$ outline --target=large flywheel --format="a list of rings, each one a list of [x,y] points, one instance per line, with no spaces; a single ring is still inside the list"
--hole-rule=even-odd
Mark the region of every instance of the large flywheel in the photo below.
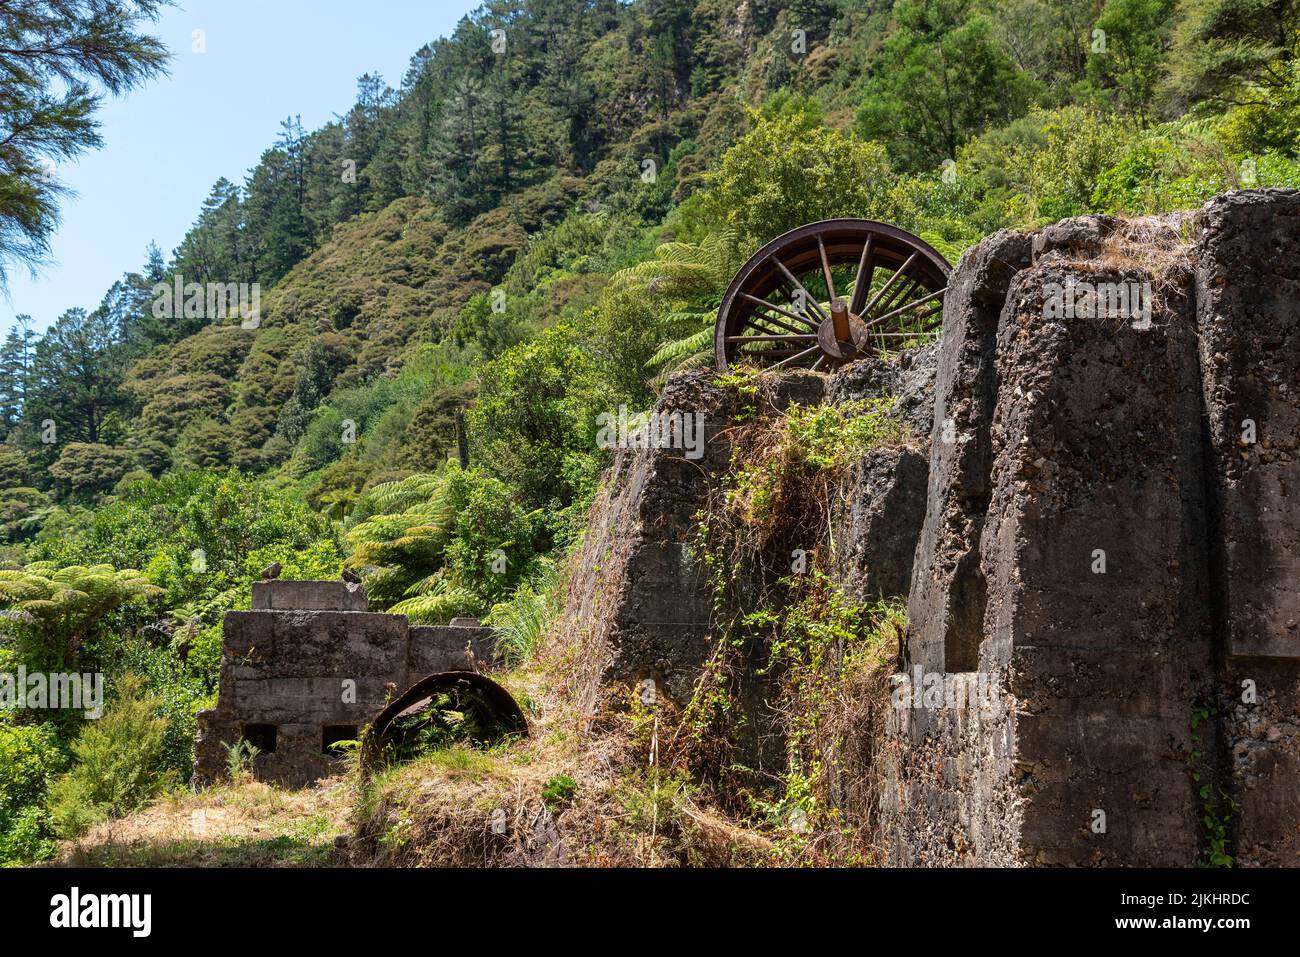
[[[898,349],[936,335],[950,268],[943,256],[918,237],[888,224],[862,219],[836,219],[809,224],[787,232],[767,244],[744,264],[725,293],[719,310],[715,335],[715,356],[719,371],[745,362],[773,368],[805,367],[820,371],[830,370],[867,353]]]

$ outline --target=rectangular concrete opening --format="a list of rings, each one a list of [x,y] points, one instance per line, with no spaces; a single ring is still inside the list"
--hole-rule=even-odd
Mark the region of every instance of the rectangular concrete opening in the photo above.
[[[354,725],[324,725],[322,731],[322,753],[333,756],[340,756],[343,752],[338,746],[339,742],[357,740],[358,727]]]
[[[245,723],[243,727],[243,739],[264,754],[276,752],[277,740],[277,725],[260,723]]]

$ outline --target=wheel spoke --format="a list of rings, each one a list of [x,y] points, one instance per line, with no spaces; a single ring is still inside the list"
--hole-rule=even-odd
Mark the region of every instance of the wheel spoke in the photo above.
[[[919,256],[919,251],[914,251],[901,268],[896,271],[865,307],[860,315],[865,316],[869,315],[883,297],[894,285]]]
[[[766,300],[747,294],[742,293],[741,298],[760,307],[772,310],[781,315],[804,323],[815,330],[819,326],[807,317],[782,308],[771,303]],[[763,318],[775,325],[793,332],[798,331],[768,316],[763,316]]]
[[[821,309],[818,303],[801,283],[790,271],[781,260],[773,258],[775,263],[786,279],[802,292],[806,303],[812,307],[822,321],[826,320],[827,316]]]
[[[944,295],[948,287],[944,287],[921,298],[914,300],[899,308],[874,318],[864,325],[869,328],[911,311]],[[933,310],[926,316],[933,315]]]
[[[739,335],[726,337],[726,341],[734,343],[768,341],[801,341],[814,340],[818,337],[813,334],[774,334],[770,335]]]
[[[795,349],[738,349],[735,354],[739,358],[745,358],[768,361],[796,355],[801,350]]]
[[[916,280],[909,280],[900,284],[899,288],[884,301],[877,304],[877,310],[886,311],[894,309],[901,303],[907,302],[909,298],[920,286],[920,282]]]
[[[874,269],[874,262],[872,258],[872,252],[874,233],[868,233],[858,267],[854,284],[854,290],[850,306],[850,312],[855,315],[860,315],[862,306],[869,292]]]
[[[805,334],[806,330],[791,328],[770,317],[755,313],[749,316],[743,328],[735,334],[740,335],[749,334],[762,335],[789,334]]]
[[[833,302],[836,298],[836,294],[831,272],[831,268],[822,236],[819,233],[817,240],[824,280],[827,290],[829,302]]]
[[[784,366],[789,363],[812,354],[812,353],[820,351],[820,346],[815,344],[811,347],[803,351],[790,356],[774,364],[771,368],[776,368]]]

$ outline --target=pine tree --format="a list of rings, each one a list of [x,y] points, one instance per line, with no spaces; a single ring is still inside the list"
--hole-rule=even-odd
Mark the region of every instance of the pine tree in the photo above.
[[[144,23],[156,21],[168,0],[25,0],[0,5],[0,166],[0,284],[6,277],[6,264],[18,262],[33,268],[47,256],[50,238],[58,223],[58,199],[67,192],[51,172],[51,163],[69,159],[101,144],[94,116],[102,99],[91,84],[117,96],[164,72],[168,55],[161,41],[138,31]]]
[[[74,308],[63,314],[37,343],[33,355],[32,372],[25,398],[25,420],[38,422],[49,418],[56,424],[58,445],[75,442],[99,443],[103,441],[102,429],[111,413],[127,408],[127,400],[120,387],[123,377],[125,356],[119,348],[118,330],[111,317],[100,309],[88,314],[84,309]],[[57,452],[56,446],[46,451]]]
[[[21,421],[32,361],[32,354],[37,336],[32,327],[32,318],[24,313],[16,317],[15,324],[8,333],[0,350],[0,440],[6,438]]]
[[[270,286],[308,253],[311,247],[311,229],[306,207],[308,144],[299,117],[291,117],[282,122],[282,130],[274,147],[266,152],[246,185],[247,226],[256,243],[257,282]]]

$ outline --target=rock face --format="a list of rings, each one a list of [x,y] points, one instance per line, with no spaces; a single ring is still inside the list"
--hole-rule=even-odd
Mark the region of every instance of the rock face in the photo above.
[[[875,448],[849,467],[833,505],[831,521],[835,542],[832,557],[832,575],[853,599],[867,602],[882,598],[906,597],[912,576],[913,558],[925,515],[928,466],[926,451],[934,410],[933,389],[938,357],[936,345],[904,353],[888,361],[868,357],[846,366],[830,378],[826,400],[835,404],[891,397],[893,414],[906,428],[905,443]]]
[[[338,762],[329,747],[338,740],[356,740],[362,727],[395,695],[429,673],[470,669],[493,660],[492,630],[472,624],[445,627],[409,626],[406,616],[370,613],[363,588],[338,582],[272,581],[254,583],[251,612],[228,612],[223,622],[223,650],[217,708],[199,712],[194,779],[197,786],[213,782],[227,771],[227,747],[246,739],[260,750],[253,768],[258,779],[299,787],[331,772]]]
[[[1300,205],[1297,193],[1264,192],[1229,195],[1209,203],[1198,218],[1197,295],[1196,309],[1220,520],[1216,559],[1222,564],[1228,649],[1234,655],[1293,659],[1300,656],[1300,425]]]
[[[873,448],[863,459],[851,466],[831,518],[837,533],[833,576],[855,600],[868,602],[878,598],[906,597],[912,574],[914,554],[925,514],[928,465],[926,458],[917,448],[905,445]]]
[[[1029,263],[1032,237],[1004,232],[993,235],[965,256],[950,277],[935,381],[927,507],[909,601],[909,660],[931,670],[965,671],[974,669],[981,634],[985,584],[978,560],[980,534],[991,491],[989,480],[992,455],[989,433],[996,397],[993,363],[998,321],[1012,277]]]
[[[1027,238],[999,233],[969,252],[952,275],[940,347],[928,506],[912,582],[904,682],[976,675],[992,693],[976,707],[899,708],[891,717],[890,786],[882,799],[882,835],[896,864],[1055,864],[1192,865],[1211,847],[1202,819],[1225,820],[1240,863],[1300,863],[1296,710],[1297,648],[1297,428],[1300,193],[1268,191],[1222,196],[1189,221],[1178,217],[1124,223],[1100,216],[1067,221]],[[1241,443],[1242,421],[1269,422],[1254,444]],[[1255,675],[1256,704],[1239,700],[1246,674]],[[1194,229],[1193,249],[1169,240]]]
[[[653,681],[658,691],[679,702],[688,701],[696,675],[707,656],[712,604],[707,572],[692,548],[697,511],[706,505],[710,478],[725,470],[731,450],[723,429],[734,413],[725,391],[712,385],[712,376],[702,372],[672,376],[654,410],[655,414],[697,416],[704,442],[698,452],[686,449],[685,444],[619,448],[591,511],[588,533],[573,568],[563,626],[598,658],[591,666],[598,676],[634,682]]]

